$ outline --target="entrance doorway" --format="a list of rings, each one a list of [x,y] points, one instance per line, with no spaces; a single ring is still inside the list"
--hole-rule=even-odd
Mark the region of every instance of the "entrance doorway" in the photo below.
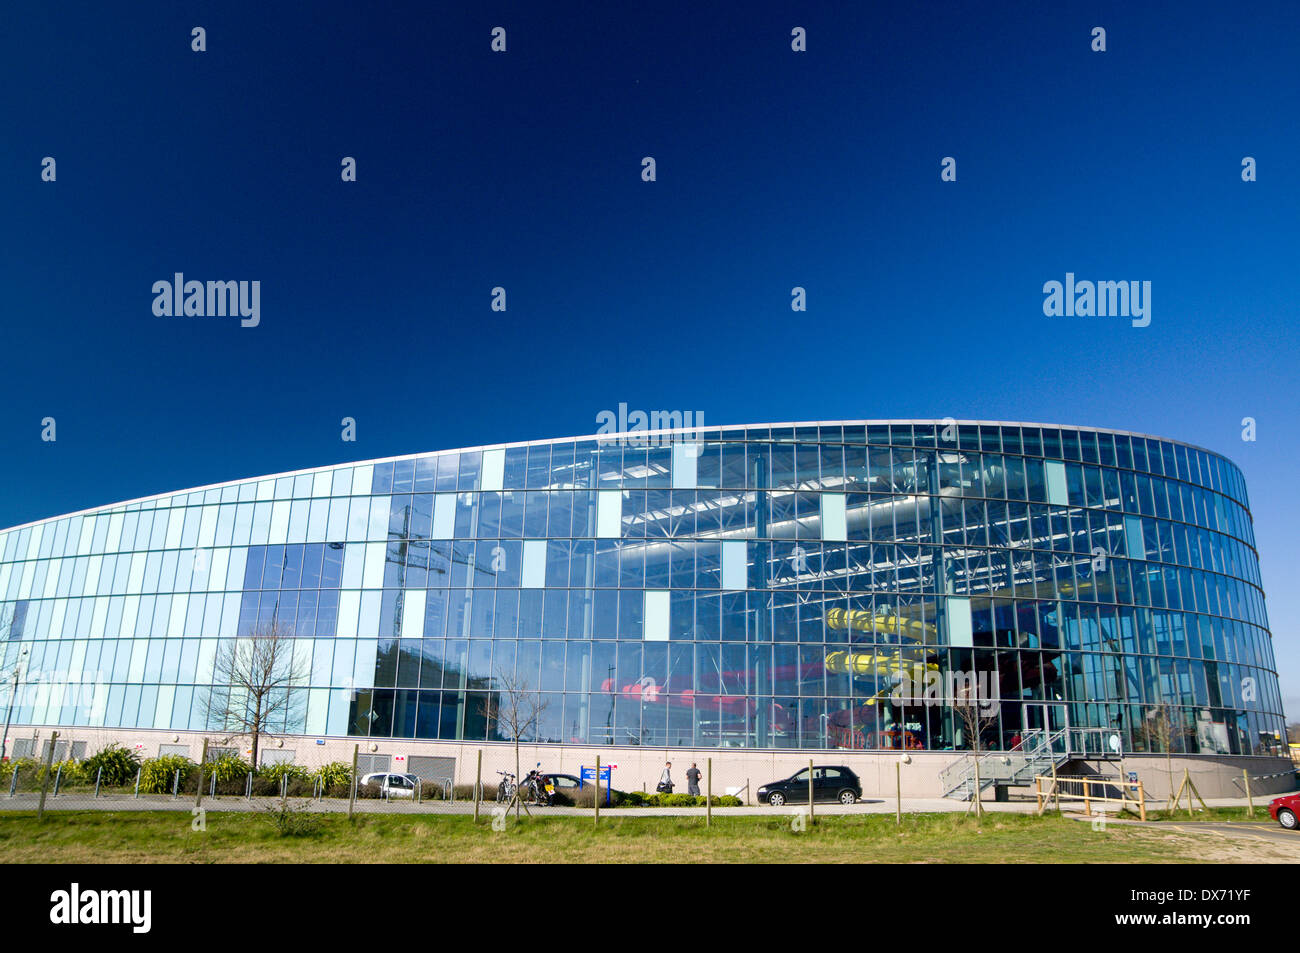
[[[1022,704],[1022,733],[1028,738],[1030,732],[1042,732],[1042,738],[1048,738],[1059,732],[1063,732],[1060,737],[1053,740],[1052,745],[1054,751],[1064,754],[1069,752],[1069,731],[1068,706],[1064,704],[1028,702]]]

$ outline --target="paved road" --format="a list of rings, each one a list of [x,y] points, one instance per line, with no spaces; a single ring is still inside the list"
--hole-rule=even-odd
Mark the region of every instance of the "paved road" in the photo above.
[[[1111,825],[1127,825],[1159,830],[1204,834],[1242,842],[1266,843],[1283,847],[1295,853],[1296,860],[1300,863],[1300,832],[1286,830],[1269,818],[1266,809],[1262,813],[1262,819],[1251,821],[1219,822],[1213,821],[1146,821],[1109,817],[1106,822]],[[1083,822],[1091,822],[1095,818],[1081,813],[1068,813],[1066,817]],[[1257,818],[1261,812],[1257,805]]]
[[[1286,830],[1272,820],[1256,822],[1159,822],[1159,827],[1175,827],[1185,831],[1208,833],[1238,838],[1272,842],[1294,849],[1300,860],[1300,832]]]

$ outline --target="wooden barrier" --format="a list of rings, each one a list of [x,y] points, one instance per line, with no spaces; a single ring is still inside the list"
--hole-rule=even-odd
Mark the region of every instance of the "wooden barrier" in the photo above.
[[[1147,820],[1143,784],[1139,780],[1135,785],[1137,789],[1136,795],[1130,794],[1128,789],[1134,785],[1116,780],[1095,778],[1047,776],[1040,775],[1035,777],[1035,791],[1037,802],[1037,814],[1042,815],[1048,803],[1055,797],[1058,808],[1061,798],[1084,801],[1084,815],[1092,817],[1092,802],[1118,803],[1120,811],[1132,805],[1143,821]],[[1082,784],[1083,794],[1064,793],[1060,788],[1067,784]],[[1119,789],[1119,797],[1114,797],[1104,792],[1106,787]],[[1093,793],[1092,788],[1095,784],[1103,786],[1103,793]],[[1044,791],[1044,782],[1048,787]]]

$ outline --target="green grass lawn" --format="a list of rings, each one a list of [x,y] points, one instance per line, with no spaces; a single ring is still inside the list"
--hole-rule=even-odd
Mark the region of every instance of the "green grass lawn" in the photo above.
[[[1135,863],[1201,862],[1208,859],[1197,837],[1130,825],[1111,825],[1105,830],[1057,816],[989,815],[979,821],[963,814],[909,814],[899,828],[891,815],[825,816],[803,832],[793,831],[790,817],[723,817],[706,829],[703,817],[602,817],[598,830],[587,817],[557,817],[510,820],[505,831],[494,831],[487,816],[475,824],[471,816],[407,815],[312,815],[307,822],[315,832],[296,836],[283,836],[265,814],[209,812],[205,831],[192,831],[188,812],[50,812],[42,824],[32,812],[0,812],[0,855],[6,863],[288,862],[293,863],[439,862],[503,862],[533,860],[564,862],[796,862],[989,863],[1080,862]]]
[[[1216,807],[1205,809],[1197,808],[1190,816],[1185,807],[1171,811],[1163,809],[1156,810],[1149,806],[1147,810],[1147,821],[1213,822],[1250,822],[1276,824],[1268,815],[1267,801],[1264,805],[1256,804],[1253,817],[1249,816],[1245,807]],[[1131,811],[1122,816],[1137,819],[1137,814]]]

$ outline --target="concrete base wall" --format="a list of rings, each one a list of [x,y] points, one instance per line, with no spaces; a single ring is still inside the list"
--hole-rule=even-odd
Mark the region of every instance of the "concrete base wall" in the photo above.
[[[616,789],[653,791],[666,761],[672,761],[672,776],[678,792],[686,791],[685,773],[693,760],[703,773],[712,758],[714,795],[750,785],[750,804],[759,785],[789,776],[812,761],[820,765],[840,764],[850,767],[861,779],[864,797],[894,797],[901,752],[858,752],[843,750],[757,750],[548,745],[520,745],[519,764],[524,774],[540,761],[545,771],[578,775],[580,766],[592,767],[599,756],[603,765],[616,764],[612,783]],[[1295,765],[1286,758],[1210,755],[1175,755],[1168,763],[1163,755],[1133,754],[1120,761],[1089,763],[1083,771],[1121,778],[1135,770],[1150,798],[1168,798],[1171,766],[1175,790],[1187,769],[1202,798],[1243,797],[1242,774],[1283,776],[1250,782],[1252,795],[1262,796],[1296,789]],[[497,771],[515,771],[514,748],[508,744],[464,743],[394,739],[366,739],[307,736],[275,736],[261,739],[261,751],[293,752],[293,762],[312,768],[333,761],[351,763],[355,745],[362,754],[389,755],[391,771],[404,772],[411,756],[455,758],[455,784],[473,784],[481,750],[483,783],[492,787],[498,781]],[[248,759],[250,746],[248,738],[227,741],[218,735],[164,730],[14,726],[9,734],[9,752],[17,739],[35,739],[35,752],[58,729],[61,741],[85,741],[87,755],[112,741],[134,749],[143,758],[156,757],[162,745],[172,750],[188,746],[190,759],[198,759],[205,736],[212,746],[236,747]],[[941,797],[940,772],[966,752],[909,751],[900,772],[903,797]]]

